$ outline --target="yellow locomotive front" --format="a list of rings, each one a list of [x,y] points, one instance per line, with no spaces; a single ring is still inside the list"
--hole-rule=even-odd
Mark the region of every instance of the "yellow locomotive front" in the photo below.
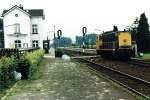
[[[121,32],[118,34],[119,44],[119,49],[126,49],[124,48],[128,47],[126,48],[131,47],[132,43],[131,34],[130,32]]]
[[[106,32],[102,34],[97,36],[96,43],[96,48],[97,54],[101,55],[102,57],[109,58],[109,57],[114,58],[112,57],[117,58],[115,57],[119,58],[117,57],[122,58],[127,58],[131,57],[132,53],[132,43],[131,34],[130,32],[120,31],[112,32],[114,31],[109,31],[107,32]]]
[[[133,54],[131,54],[132,52],[132,44],[131,33],[129,32],[119,32],[118,35],[118,43],[119,47],[117,51],[120,56],[129,57]]]

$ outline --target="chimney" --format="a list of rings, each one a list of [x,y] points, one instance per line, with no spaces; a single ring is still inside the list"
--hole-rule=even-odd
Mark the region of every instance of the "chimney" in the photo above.
[[[20,3],[19,8],[23,9],[23,5],[21,4]]]

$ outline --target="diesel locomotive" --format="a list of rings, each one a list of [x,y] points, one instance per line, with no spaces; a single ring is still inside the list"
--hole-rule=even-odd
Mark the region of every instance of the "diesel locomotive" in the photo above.
[[[97,36],[96,41],[96,50],[98,55],[101,55],[102,58],[122,58],[124,59],[129,58],[131,57],[133,52],[132,45],[131,33],[127,31],[107,31],[109,32],[104,32],[104,33]]]

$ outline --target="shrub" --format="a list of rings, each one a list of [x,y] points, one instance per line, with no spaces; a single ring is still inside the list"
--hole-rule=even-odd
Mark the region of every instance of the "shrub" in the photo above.
[[[14,71],[21,72],[22,76],[22,79],[27,79],[32,77],[30,76],[34,75],[32,74],[38,71],[38,65],[41,61],[44,55],[44,51],[39,49],[40,50],[38,50],[31,52],[30,52],[26,54],[21,57],[19,58],[21,59],[16,59],[16,58],[12,56],[10,57],[4,57],[0,58],[0,91],[14,84],[16,80],[15,79]]]
[[[0,88],[1,90],[7,87],[15,82],[14,72],[17,65],[17,61],[13,58],[15,57],[2,57],[0,60]]]
[[[22,75],[22,79],[28,79],[29,78],[30,79],[32,75],[38,71],[38,66],[42,59],[44,55],[44,51],[40,49],[33,52],[30,52],[23,56],[20,61],[19,64],[19,73],[20,71]]]

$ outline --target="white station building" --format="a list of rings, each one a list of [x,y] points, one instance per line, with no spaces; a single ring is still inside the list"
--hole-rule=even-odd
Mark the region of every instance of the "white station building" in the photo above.
[[[34,48],[38,47],[43,48],[43,37],[42,39],[43,31],[43,24],[44,18],[45,18],[43,9],[24,9],[22,5],[18,6],[16,5],[11,8],[7,10],[4,10],[2,14],[4,25],[4,47],[7,48]]]

